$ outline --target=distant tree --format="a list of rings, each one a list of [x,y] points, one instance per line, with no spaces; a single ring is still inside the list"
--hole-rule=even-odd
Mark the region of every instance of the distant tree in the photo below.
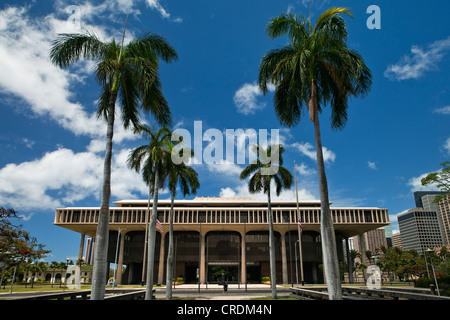
[[[17,214],[17,212],[13,209],[6,209],[0,206],[0,260],[6,263],[7,267],[15,266],[28,261],[34,261],[42,258],[48,255],[52,251],[44,249],[45,245],[38,243],[36,238],[32,237],[28,232],[22,229],[23,225],[17,225],[12,222],[13,219],[21,219]]]
[[[421,180],[422,185],[425,186],[432,184],[436,184],[438,188],[442,191],[447,192],[447,194],[441,195],[436,197],[433,202],[437,203],[441,199],[450,193],[450,161],[447,161],[440,164],[443,168],[439,171],[434,172],[429,174]]]

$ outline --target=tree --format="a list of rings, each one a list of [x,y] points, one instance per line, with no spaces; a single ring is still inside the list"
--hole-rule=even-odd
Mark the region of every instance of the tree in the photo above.
[[[248,184],[248,189],[251,194],[262,192],[267,195],[268,201],[269,242],[270,268],[271,287],[272,299],[277,299],[276,286],[275,246],[273,227],[273,218],[271,206],[271,184],[273,180],[275,185],[276,195],[279,196],[282,190],[289,189],[291,188],[293,181],[293,176],[287,169],[283,167],[283,158],[282,156],[284,149],[282,145],[272,145],[268,146],[266,151],[259,143],[255,148],[256,154],[256,162],[250,164],[240,173],[240,179],[244,180],[250,177]],[[266,161],[267,158],[273,159],[275,155],[278,160],[276,163]]]
[[[331,8],[321,14],[314,25],[307,19],[301,15],[295,15],[291,13],[284,13],[270,20],[265,30],[271,39],[287,35],[289,43],[280,49],[273,49],[264,55],[260,64],[258,81],[260,88],[265,95],[268,91],[269,86],[274,86],[274,106],[276,115],[282,125],[291,127],[299,123],[305,107],[308,108],[310,119],[314,125],[314,132],[321,205],[321,233],[325,275],[330,300],[342,300],[342,294],[334,230],[331,215],[328,193],[327,181],[325,172],[319,118],[319,114],[327,103],[331,109],[331,128],[336,129],[343,129],[347,121],[348,100],[352,96],[358,97],[363,96],[369,91],[371,84],[371,73],[358,53],[348,48],[346,42],[348,36],[346,24],[340,14],[352,15],[347,8]]]
[[[166,172],[168,176],[168,184],[171,195],[171,203],[169,221],[169,243],[166,273],[166,300],[172,300],[172,283],[173,269],[174,251],[173,228],[174,205],[174,201],[176,193],[177,185],[179,186],[180,190],[184,197],[191,194],[196,194],[197,190],[200,186],[197,173],[193,168],[188,166],[183,162],[176,164],[171,161],[167,163]]]
[[[433,202],[438,203],[442,198],[446,197],[448,193],[450,193],[450,161],[447,161],[440,164],[443,168],[439,171],[434,172],[429,174],[421,180],[421,184],[424,186],[432,184],[436,184],[437,187],[442,191],[447,193],[447,194],[441,195],[436,197]]]
[[[55,271],[59,269],[59,263],[56,261],[52,261],[50,265],[49,266],[49,267],[52,271],[53,272],[53,276],[51,282],[51,286],[53,289],[53,286],[55,278]]]
[[[36,273],[42,272],[47,270],[48,266],[47,264],[41,261],[36,261],[33,263],[28,264],[25,268],[30,274],[31,272],[31,288],[35,287],[34,286],[34,280]]]
[[[17,212],[13,209],[7,209],[0,206],[0,261],[5,262],[7,268],[25,263],[27,261],[34,261],[45,257],[52,251],[44,249],[45,245],[38,243],[36,238],[31,236],[30,233],[22,229],[23,225],[17,225],[12,222],[13,219],[21,219],[17,214]]]
[[[125,26],[121,43],[116,43],[114,38],[108,42],[101,41],[94,33],[88,32],[81,34],[59,34],[51,49],[50,56],[52,63],[61,68],[65,68],[81,59],[92,60],[96,62],[96,77],[101,87],[101,91],[97,111],[98,117],[104,117],[107,123],[106,140],[106,149],[104,161],[103,181],[101,205],[97,228],[91,300],[100,300],[104,299],[107,274],[107,254],[109,235],[109,211],[111,187],[111,165],[113,132],[116,110],[116,102],[119,98],[121,109],[123,126],[127,129],[131,125],[135,127],[140,125],[140,111],[150,112],[159,124],[166,125],[171,123],[171,114],[167,103],[161,91],[161,84],[158,73],[159,67],[159,59],[169,62],[178,59],[175,51],[162,36],[151,33],[146,33],[124,46]]]
[[[149,187],[149,195],[153,194],[152,212],[148,229],[148,236],[147,240],[148,246],[148,250],[146,284],[146,291],[145,300],[153,300],[153,284],[154,262],[156,235],[157,212],[158,198],[158,191],[163,186],[164,178],[164,165],[170,161],[172,144],[170,139],[172,134],[168,128],[164,127],[157,130],[146,125],[141,125],[137,130],[150,142],[133,150],[132,150],[128,158],[127,163],[128,167],[138,172],[142,171],[142,177]],[[150,210],[150,195],[148,201],[148,213]]]

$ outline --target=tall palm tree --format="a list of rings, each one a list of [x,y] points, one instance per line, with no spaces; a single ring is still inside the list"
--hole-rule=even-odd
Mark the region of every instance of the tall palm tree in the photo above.
[[[161,91],[161,84],[158,73],[159,67],[159,58],[168,63],[178,58],[175,51],[162,36],[151,33],[144,33],[141,37],[134,39],[124,47],[124,43],[125,27],[121,43],[116,43],[114,38],[108,42],[101,41],[95,34],[88,31],[82,34],[59,34],[51,49],[50,56],[52,63],[61,68],[65,68],[81,59],[92,60],[96,62],[96,77],[101,87],[101,91],[97,111],[98,117],[104,117],[107,123],[106,142],[106,149],[104,162],[101,206],[97,228],[91,300],[104,300],[105,289],[107,274],[107,253],[109,233],[109,211],[111,187],[111,170],[112,146],[116,101],[119,100],[121,106],[123,126],[128,129],[131,125],[137,127],[140,123],[139,115],[141,111],[151,113],[159,124],[166,125],[171,123],[171,114],[167,103]]]
[[[168,128],[164,127],[157,130],[146,125],[142,125],[136,130],[148,139],[149,143],[132,150],[128,158],[127,163],[128,167],[138,172],[142,171],[143,179],[149,187],[149,195],[153,193],[153,199],[152,210],[148,230],[149,230],[147,239],[148,247],[146,286],[146,291],[145,300],[153,300],[153,285],[154,263],[156,232],[158,197],[159,190],[162,186],[165,178],[164,171],[164,165],[170,161],[172,144],[170,139],[172,134]],[[148,202],[148,211],[150,211],[150,196]]]
[[[168,185],[171,195],[171,203],[169,219],[169,242],[167,262],[166,273],[166,300],[172,300],[172,285],[173,270],[174,250],[173,229],[174,201],[176,193],[177,185],[179,186],[180,190],[184,197],[191,194],[196,194],[197,190],[200,186],[197,172],[191,167],[187,166],[185,162],[181,162],[179,165],[172,162],[169,162],[167,167]]]
[[[265,30],[271,39],[287,35],[289,43],[280,49],[271,50],[263,56],[260,66],[258,81],[262,91],[266,95],[269,85],[275,86],[274,97],[274,106],[276,114],[281,124],[290,127],[297,125],[301,118],[303,109],[308,108],[310,119],[314,124],[314,128],[321,206],[321,235],[325,274],[328,289],[329,299],[342,299],[342,294],[334,230],[329,202],[327,181],[325,171],[319,121],[319,114],[325,105],[329,104],[331,111],[331,128],[336,129],[343,129],[347,120],[348,99],[352,96],[358,97],[363,96],[371,89],[371,73],[358,53],[348,48],[346,42],[348,35],[345,21],[340,14],[352,15],[347,8],[331,8],[321,14],[314,25],[307,19],[301,15],[295,15],[291,13],[285,13],[270,20]]]
[[[268,196],[268,211],[269,235],[270,275],[272,300],[277,298],[276,285],[275,249],[273,226],[273,218],[271,206],[271,183],[274,182],[277,196],[279,196],[282,190],[291,188],[293,181],[293,176],[286,168],[282,167],[283,163],[283,158],[282,156],[284,149],[282,145],[272,145],[268,146],[266,151],[259,143],[255,148],[257,157],[255,163],[251,163],[240,173],[240,179],[244,180],[250,177],[248,187],[249,192],[252,194],[262,192]],[[277,163],[269,162],[262,160],[267,157],[273,159],[274,155],[278,159]],[[274,170],[267,174],[270,168]]]

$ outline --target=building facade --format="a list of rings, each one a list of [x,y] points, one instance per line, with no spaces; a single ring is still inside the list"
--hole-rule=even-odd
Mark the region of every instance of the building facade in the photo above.
[[[391,236],[392,242],[392,247],[397,247],[402,248],[401,234],[400,233],[399,233],[392,234],[392,238]]]
[[[243,283],[260,282],[261,278],[270,275],[268,235],[268,210],[266,201],[258,201],[247,198],[206,198],[198,197],[192,200],[175,200],[174,207],[175,266],[174,277],[182,277],[187,282],[213,283],[219,280],[221,275],[225,274],[229,282]],[[277,283],[288,283],[303,280],[307,283],[323,283],[321,238],[320,233],[320,201],[303,201],[298,204],[294,201],[272,201],[272,207],[275,238]],[[116,207],[110,207],[108,263],[116,262],[116,247],[118,252],[118,262],[117,283],[127,284],[142,283],[145,275],[144,250],[149,209],[147,200],[126,200],[115,202]],[[344,262],[344,240],[363,233],[389,224],[388,210],[377,208],[335,208],[331,207],[340,264]],[[56,210],[54,224],[81,233],[80,256],[82,256],[85,236],[95,237],[100,208],[78,208],[62,208]],[[157,217],[163,228],[157,231],[155,250],[154,282],[158,284],[165,284],[168,243],[170,200],[158,200]],[[299,238],[299,218],[303,227]]]
[[[386,236],[385,229],[381,227],[367,232],[363,234],[353,237],[353,242],[354,250],[363,253],[367,251],[372,251],[370,252],[375,253],[379,248],[384,247],[388,247],[387,239]]]
[[[443,241],[439,221],[438,213],[435,211],[431,211],[420,208],[409,209],[407,212],[398,215],[398,221],[401,237],[402,248],[405,250],[415,249],[420,253],[429,248],[439,247],[443,245]]]
[[[438,204],[439,209],[442,223],[442,225],[444,232],[444,245],[450,245],[450,194],[440,200]]]

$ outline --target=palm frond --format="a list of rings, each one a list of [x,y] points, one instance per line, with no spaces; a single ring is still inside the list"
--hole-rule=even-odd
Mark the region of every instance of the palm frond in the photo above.
[[[52,63],[61,68],[67,67],[72,63],[77,61],[83,58],[87,60],[91,59],[96,60],[103,60],[106,48],[106,45],[101,41],[98,38],[94,33],[87,31],[83,34],[59,34],[53,43],[50,52],[50,58]]]
[[[315,26],[313,30],[313,34],[314,34],[321,28],[325,25],[332,19],[335,19],[337,15],[342,13],[352,17],[352,13],[351,12],[348,8],[338,7],[334,7],[325,11],[321,14],[316,22]],[[335,24],[338,20],[334,20]],[[330,27],[330,25],[327,26]],[[340,25],[340,20],[339,23]]]

